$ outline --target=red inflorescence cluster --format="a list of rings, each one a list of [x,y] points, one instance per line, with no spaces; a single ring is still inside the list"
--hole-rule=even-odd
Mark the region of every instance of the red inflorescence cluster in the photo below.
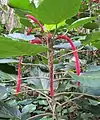
[[[55,38],[58,39],[63,39],[69,42],[72,48],[74,56],[76,61],[75,60],[76,66],[76,71],[77,75],[80,75],[80,62],[78,56],[78,54],[76,48],[73,43],[72,39],[65,35],[59,35]],[[22,78],[21,73],[21,67],[22,57],[20,57],[18,67],[18,76],[17,83],[16,94],[17,96],[20,91],[21,85],[21,76]],[[40,27],[42,32],[44,32],[44,30],[43,26],[34,16],[30,15],[25,15],[35,23],[37,23]],[[53,76],[50,76],[50,95],[53,96],[54,96],[54,89],[53,84],[54,80],[53,82]],[[38,38],[35,39],[30,41],[31,44],[42,44],[42,40]],[[46,42],[47,42],[52,38],[52,34],[50,33],[48,33],[48,37]],[[32,28],[30,28],[32,27],[28,28],[27,36],[28,35],[32,32]],[[80,86],[80,82],[78,82],[78,86]]]

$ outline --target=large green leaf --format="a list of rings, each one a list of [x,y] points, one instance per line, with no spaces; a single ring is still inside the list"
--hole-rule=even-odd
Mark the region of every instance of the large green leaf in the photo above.
[[[80,82],[81,84],[81,86],[83,90],[81,91],[91,94],[96,95],[100,95],[100,88],[99,90],[100,86],[100,71],[90,71],[92,72],[87,72],[82,74],[79,76],[77,76],[77,75],[73,73],[69,73],[73,79]]]
[[[80,81],[83,86],[93,87],[98,88],[96,87],[100,87],[100,71],[93,71],[91,72],[83,73],[82,75],[78,76],[76,74],[72,73],[70,73],[71,76],[74,80],[79,81]]]
[[[74,28],[76,28],[89,22],[97,18],[95,17],[87,17],[79,19],[71,24],[68,28],[68,30],[70,30]]]
[[[20,56],[29,55],[36,55],[38,53],[47,51],[47,47],[45,46],[37,45],[33,45],[26,42],[21,42],[12,40],[12,39],[0,36],[0,56],[1,58],[8,57]]]
[[[57,24],[66,19],[68,19],[72,17],[77,14],[78,11],[80,6],[81,0],[43,0],[43,2],[41,3],[37,9],[37,13],[39,18],[43,23],[48,24]]]
[[[33,2],[30,2],[30,0],[24,0],[24,2],[20,0],[9,0],[8,4],[11,8],[12,7],[20,9],[27,10],[33,12],[35,12],[35,6]]]
[[[59,0],[43,0],[37,8],[35,8],[35,5],[28,0],[24,0],[24,2],[23,2],[20,0],[9,0],[9,1],[8,5],[12,7],[17,8],[23,10],[27,10],[31,12],[31,15],[32,13],[35,17],[36,15],[38,19],[42,21],[42,23],[47,24],[57,24],[63,21],[64,20],[68,19],[72,17],[77,14],[78,11],[80,7],[81,0],[61,0],[63,1]]]

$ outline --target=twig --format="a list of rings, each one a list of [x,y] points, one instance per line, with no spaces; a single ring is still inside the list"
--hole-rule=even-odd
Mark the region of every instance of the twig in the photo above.
[[[73,98],[61,104],[59,107],[61,107],[67,104],[68,102],[73,101],[82,97],[84,96],[82,95],[79,96],[74,98]]]
[[[52,114],[50,113],[43,113],[45,114],[41,114],[33,116],[25,120],[32,120],[39,117],[48,116],[52,116]]]
[[[66,54],[62,55],[59,57],[57,58],[59,59],[68,55],[72,54],[74,52],[72,51]],[[76,50],[78,52],[85,47],[83,45],[82,47]]]
[[[39,93],[47,98],[52,101],[52,99],[48,96],[42,92],[38,90],[28,86],[24,85],[22,86],[28,89],[30,89]],[[20,93],[21,93],[21,92],[20,91]]]
[[[63,93],[59,93],[54,96],[54,97],[58,97],[62,95],[66,95],[71,94],[81,95],[91,97],[95,98],[93,97],[98,98],[100,98],[100,96],[91,95],[84,93],[72,92],[61,92]]]
[[[22,63],[20,64],[25,65],[36,66],[43,66],[43,67],[48,65],[39,64],[35,64],[29,63]]]
[[[21,78],[22,80],[27,79],[48,79],[49,81],[49,77],[37,76],[38,77],[34,76],[33,76],[31,77],[27,77]]]

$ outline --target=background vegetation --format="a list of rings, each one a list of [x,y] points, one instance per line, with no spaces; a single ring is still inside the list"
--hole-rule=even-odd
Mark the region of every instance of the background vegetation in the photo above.
[[[6,1],[2,0],[0,4],[0,68],[0,120],[99,120],[100,118],[100,0],[36,0],[32,1],[26,0],[23,1],[19,0],[12,0]],[[81,66],[81,74],[78,76],[75,69],[75,59],[73,56],[73,52],[69,43],[62,39],[55,40],[58,35],[66,35],[72,38],[73,42],[77,49]],[[54,87],[55,91],[54,96],[50,96],[50,65],[50,50],[48,47],[53,51],[54,79]],[[18,95],[16,95],[16,89],[18,66],[19,60],[19,56],[23,56],[23,59],[21,65],[22,76],[21,81],[22,79],[21,89]],[[25,15],[30,14],[34,16],[43,24],[44,32],[41,32],[41,30],[36,22],[30,22]],[[47,44],[48,34],[52,42],[51,46]],[[27,36],[27,30],[29,33],[31,29],[31,34]],[[29,44],[35,42],[37,44]]]

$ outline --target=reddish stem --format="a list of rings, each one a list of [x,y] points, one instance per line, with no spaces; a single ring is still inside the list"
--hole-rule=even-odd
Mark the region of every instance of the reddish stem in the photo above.
[[[75,58],[76,70],[77,75],[80,75],[80,64],[78,54],[76,48],[73,43],[72,39],[65,35],[59,35],[59,37],[58,35],[56,39],[63,39],[69,42],[72,48],[73,52]]]
[[[43,26],[34,16],[30,15],[26,15],[26,17],[30,19],[36,23],[40,26],[42,32],[44,32],[44,30]]]
[[[32,31],[32,27],[29,27],[27,32],[27,36],[28,34],[29,36]]]
[[[17,85],[16,90],[16,94],[17,96],[20,91],[21,85],[21,80],[22,76],[21,72],[21,68],[22,56],[20,56],[18,66],[18,72]]]
[[[51,38],[51,34],[48,34],[47,44],[49,49],[49,57],[48,61],[49,69],[50,77],[49,75],[50,79],[50,96],[52,96],[53,98],[54,94],[54,72],[53,59],[54,59],[53,56],[54,53],[53,48],[53,42]]]

